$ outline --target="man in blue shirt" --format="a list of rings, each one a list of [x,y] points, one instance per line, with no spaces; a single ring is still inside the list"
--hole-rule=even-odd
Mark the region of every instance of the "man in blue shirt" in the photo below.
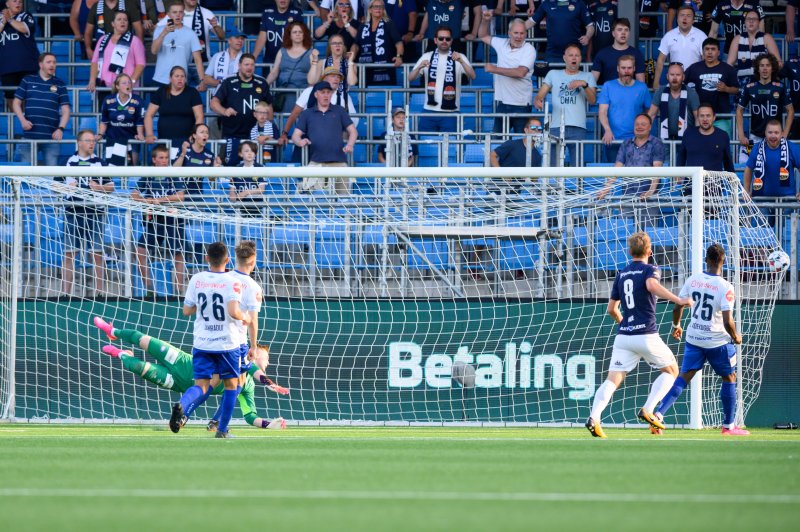
[[[699,166],[708,171],[726,171],[731,172],[735,171],[730,150],[730,139],[727,133],[723,130],[714,126],[716,116],[712,105],[704,102],[698,109],[698,127],[687,129],[678,148],[677,159],[677,166]],[[691,181],[688,186],[684,188],[684,195],[691,195]]]
[[[314,86],[314,92],[317,101],[316,105],[305,110],[300,114],[292,135],[292,142],[299,147],[311,146],[308,167],[347,167],[347,154],[352,153],[357,137],[357,131],[347,111],[342,106],[330,104],[333,93],[332,86],[326,81],[321,81]],[[325,178],[304,178],[301,188],[304,192],[326,188]],[[335,180],[336,193],[347,194],[350,190],[350,180]],[[342,137],[346,132],[349,140],[343,145]]]
[[[174,260],[175,293],[181,292],[185,280],[184,247],[185,218],[153,214],[145,214],[143,222],[144,230],[137,245],[136,256],[146,293],[152,293],[153,287],[148,266],[148,256],[156,256],[161,254],[167,257],[172,256]],[[166,177],[169,165],[169,151],[165,145],[156,145],[151,152],[153,166],[165,168],[165,177],[143,177],[138,181],[136,190],[131,193],[131,200],[158,206],[166,204],[183,202],[185,197],[185,186],[182,179],[175,177]]]
[[[595,31],[594,22],[588,9],[582,0],[544,0],[531,18],[526,21],[526,29],[541,23],[543,19],[547,18],[546,26],[547,40],[545,59],[548,63],[561,63],[566,45],[578,42],[583,46],[587,46],[590,42]]]
[[[651,101],[651,97],[647,85],[637,80],[633,79],[635,59],[631,56],[621,56],[618,61],[618,79],[606,82],[598,98],[599,110],[599,120],[604,130],[602,139],[604,144],[603,155],[603,162],[615,162],[619,146],[612,146],[612,142],[630,139],[634,136],[633,128],[635,115],[648,112]]]
[[[54,54],[46,52],[39,56],[39,73],[25,76],[16,91],[13,103],[13,110],[23,129],[23,138],[30,140],[51,140],[60,141],[70,118],[70,102],[64,82],[55,76],[56,66],[56,58]],[[60,148],[57,143],[39,143],[45,165],[53,166],[57,165]],[[18,143],[14,160],[25,163],[32,163],[31,145],[27,143]]]
[[[634,56],[635,60],[635,77],[638,81],[645,82],[645,59],[641,52],[636,48],[628,44],[630,36],[630,21],[626,18],[619,18],[613,21],[611,33],[613,37],[612,44],[601,49],[593,49],[594,61],[590,71],[599,85],[618,78],[617,66],[619,58],[626,55]]]
[[[645,113],[637,115],[634,121],[634,137],[623,142],[617,154],[616,167],[662,167],[665,159],[665,150],[663,142],[650,134],[652,127],[652,119]],[[632,182],[627,182],[622,191],[622,195],[635,195],[645,199],[656,193],[660,178],[655,177],[651,179],[642,179]],[[598,192],[597,199],[603,199],[611,190],[616,178],[610,178],[605,187]]]
[[[602,413],[610,401],[613,394],[629,372],[635,369],[642,358],[661,373],[653,383],[646,401],[637,416],[655,428],[664,429],[663,423],[653,415],[653,410],[671,388],[678,374],[677,362],[673,353],[659,336],[655,310],[657,297],[671,301],[677,305],[690,306],[693,299],[678,297],[660,284],[660,270],[647,262],[652,255],[652,247],[650,237],[644,232],[636,232],[628,238],[629,253],[632,259],[631,263],[616,274],[607,308],[607,312],[619,326],[612,352],[607,378],[596,391],[590,416],[584,425],[594,437],[607,438],[600,424]]]
[[[744,172],[744,190],[753,197],[794,197],[800,200],[800,194],[797,190],[795,175],[795,169],[800,169],[800,149],[796,144],[788,142],[782,134],[782,128],[779,120],[770,120],[765,129],[765,140],[757,144],[750,153]]]

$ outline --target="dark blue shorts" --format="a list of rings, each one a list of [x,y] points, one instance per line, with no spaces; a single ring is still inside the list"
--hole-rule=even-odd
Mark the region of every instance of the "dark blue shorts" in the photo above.
[[[240,366],[242,374],[246,373],[252,365],[252,361],[248,360],[249,344],[242,344],[240,348],[241,349],[240,358]]]
[[[171,257],[178,253],[184,255],[185,227],[182,223],[176,224],[144,223],[144,231],[138,241],[138,245],[145,248],[151,256],[160,251],[164,256]]]
[[[91,252],[102,252],[104,223],[105,214],[92,211],[87,213],[75,212],[67,212],[65,216],[65,237],[64,242],[65,252],[85,250]]]
[[[682,373],[699,370],[703,367],[706,361],[708,362],[719,376],[725,377],[734,373],[736,365],[736,352],[734,344],[728,344],[713,348],[702,348],[686,343],[681,369]]]
[[[192,353],[193,359],[193,371],[194,379],[210,379],[214,374],[218,374],[221,379],[225,379],[238,378],[241,373],[240,365],[241,361],[241,347],[230,351],[213,352],[193,349]]]

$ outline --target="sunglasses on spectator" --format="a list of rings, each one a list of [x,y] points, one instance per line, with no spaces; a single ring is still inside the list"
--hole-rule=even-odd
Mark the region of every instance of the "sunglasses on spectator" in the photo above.
[[[450,42],[452,41],[452,37],[450,36],[437,36],[436,39],[442,41],[446,42]]]
[[[528,129],[529,129],[533,131],[543,131],[543,127],[541,126],[528,126],[527,130]]]
[[[679,62],[670,62],[668,66],[668,67],[675,66],[679,66],[682,68],[684,67],[683,63]]]

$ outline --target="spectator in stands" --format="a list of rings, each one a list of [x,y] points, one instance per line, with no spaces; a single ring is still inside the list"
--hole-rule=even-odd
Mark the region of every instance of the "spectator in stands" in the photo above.
[[[463,54],[466,50],[465,44],[461,38],[464,7],[462,0],[428,0],[424,15],[418,31],[413,40],[420,43],[423,39],[429,39],[424,51],[433,51],[436,46],[435,37],[437,29],[442,25],[449,27],[453,38],[452,48]]]
[[[105,220],[105,209],[101,207],[89,207],[79,198],[69,197],[70,202],[65,208],[65,225],[64,258],[62,270],[62,292],[67,295],[72,295],[75,255],[83,250],[91,255],[94,266],[94,282],[96,294],[104,291],[104,277],[103,240]],[[79,132],[77,136],[77,150],[66,162],[66,166],[103,166],[103,162],[94,153],[96,139],[93,130],[86,129]],[[111,177],[72,177],[56,176],[54,180],[64,182],[68,185],[95,192],[113,193],[115,188]]]
[[[36,73],[38,69],[39,53],[35,38],[36,24],[32,15],[23,10],[23,0],[6,0],[5,7],[0,13],[0,55],[3,59],[0,63],[0,85],[11,87],[18,87],[25,76]],[[6,106],[7,110],[11,110],[15,92],[13,88],[5,91]]]
[[[417,0],[386,0],[385,5],[386,12],[388,16],[394,23],[398,32],[401,36],[404,47],[403,56],[403,62],[407,62],[411,63],[416,62],[419,56],[418,47],[414,41],[414,33],[416,28],[418,15],[417,12]]]
[[[39,73],[24,76],[16,91],[12,105],[13,110],[23,128],[23,138],[27,140],[51,140],[60,141],[70,118],[70,103],[65,83],[55,75],[56,69],[56,58],[52,53],[46,52],[39,56]],[[37,144],[46,165],[53,166],[57,165],[60,148],[59,144],[46,142]],[[31,143],[19,142],[15,150],[15,161],[36,165],[36,156],[31,155]]]
[[[525,22],[526,30],[538,24],[546,18],[546,25],[547,41],[545,59],[548,63],[560,63],[567,45],[578,42],[583,46],[588,46],[595,32],[594,22],[588,9],[582,0],[543,0],[532,17]]]
[[[276,88],[295,90],[288,92],[277,92],[274,98],[274,106],[277,111],[282,112],[292,108],[297,98],[297,91],[307,87],[307,76],[310,66],[312,44],[309,28],[301,21],[293,21],[286,25],[283,38],[283,46],[278,52],[273,66],[266,80],[272,86]]]
[[[606,82],[603,86],[598,99],[599,107],[599,121],[603,128],[603,162],[616,162],[619,147],[611,145],[614,140],[621,141],[631,139],[634,135],[632,128],[636,116],[641,113],[646,113],[649,109],[651,101],[650,93],[645,84],[633,78],[634,66],[634,58],[630,56],[623,56],[618,61],[618,79]]]
[[[530,114],[532,107],[532,83],[531,78],[536,57],[536,52],[532,45],[526,42],[526,32],[525,23],[519,19],[511,20],[508,31],[509,38],[493,37],[489,35],[488,26],[493,17],[493,11],[485,11],[483,15],[479,31],[480,40],[494,49],[497,55],[497,64],[485,63],[485,72],[494,74],[494,86],[495,114]],[[523,116],[511,116],[509,131],[523,133],[528,118]],[[495,118],[493,133],[503,133],[503,117]]]
[[[274,120],[274,111],[271,104],[264,101],[260,101],[255,104],[253,114],[257,122],[250,131],[250,140],[256,143],[260,148],[263,164],[267,164],[275,161],[275,145],[270,143],[276,140],[276,136],[279,130]]]
[[[772,54],[778,61],[779,69],[784,65],[775,41],[771,35],[758,30],[759,22],[758,14],[754,11],[749,11],[745,17],[745,30],[734,39],[730,46],[727,63],[736,68],[740,87],[745,85],[756,79],[754,68],[754,59],[765,53]]]
[[[615,41],[613,34],[613,24],[619,15],[617,0],[590,0],[587,6],[594,24],[595,31],[589,46],[589,52],[588,56],[592,58],[601,50],[607,47],[612,46]]]
[[[730,139],[725,131],[714,126],[715,116],[713,105],[702,103],[698,110],[698,127],[687,129],[678,148],[676,163],[680,166],[699,166],[708,171],[720,171],[735,172],[731,154]],[[688,185],[683,188],[683,195],[691,195],[692,184],[690,179]]]
[[[665,61],[669,57],[669,63],[681,63],[685,70],[702,59],[702,44],[707,37],[702,31],[692,26],[694,11],[691,6],[682,5],[678,10],[678,27],[666,33],[662,39],[658,49],[659,53],[656,66],[653,88],[657,89],[661,82],[661,77]]]
[[[464,41],[474,41],[478,39],[480,25],[484,11],[493,11],[495,16],[501,16],[504,12],[504,8],[505,0],[496,0],[496,4],[493,0],[465,0],[468,7],[468,15],[469,23],[468,25],[471,29],[470,33],[462,36]],[[509,13],[511,13],[511,9],[515,9],[512,18],[517,18],[516,15],[517,10],[522,13],[532,16],[535,9],[532,9],[528,14],[527,3],[525,9],[519,9],[513,0],[510,5]],[[490,29],[490,34],[494,35],[495,31],[494,24]],[[427,0],[420,0],[423,3]],[[492,5],[495,5],[493,10]]]
[[[665,160],[665,148],[663,142],[650,134],[652,127],[652,120],[647,113],[639,113],[634,120],[634,137],[624,141],[619,150],[615,164],[616,167],[662,167]],[[654,194],[657,190],[660,178],[654,177],[650,180],[638,180],[626,185],[623,189],[623,195],[635,195],[644,200]],[[604,187],[597,194],[598,199],[604,199],[611,191],[616,178],[610,178]]]
[[[179,167],[193,167],[208,168],[221,166],[221,161],[207,146],[210,134],[210,129],[206,124],[198,123],[192,128],[192,132],[187,141],[182,142],[180,153],[174,161],[172,166]],[[191,203],[202,202],[204,192],[203,177],[189,177],[184,178],[185,200]]]
[[[280,136],[278,140],[280,146],[285,145],[289,138],[289,135],[296,120],[304,110],[314,107],[317,103],[316,92],[316,84],[306,88],[299,96],[291,113],[285,122]],[[340,94],[337,87],[342,83],[343,77],[340,71],[334,67],[328,67],[323,72],[320,81],[325,81],[336,91],[331,100],[331,104],[340,106],[349,114],[354,114],[356,111],[350,95],[346,93]],[[295,148],[293,156],[293,159],[296,163],[301,161],[301,153],[299,149]],[[358,119],[356,118],[352,121],[357,127]]]
[[[345,47],[343,37],[339,35],[334,35],[329,38],[324,60],[320,60],[317,49],[312,50],[311,67],[307,76],[307,81],[310,86],[320,80],[323,70],[332,67],[337,68],[341,73],[343,77],[343,81],[339,85],[337,90],[339,94],[347,93],[350,86],[356,85],[358,81],[356,66],[354,59],[355,53],[352,51],[345,53]]]
[[[302,10],[290,5],[290,0],[276,0],[274,5],[268,5],[263,11],[253,54],[257,59],[263,51],[262,63],[274,63],[277,54],[283,44],[284,29],[290,22],[303,20]],[[262,75],[266,77],[269,73],[269,67],[264,67]]]
[[[140,80],[146,65],[145,51],[143,42],[129,30],[128,14],[120,11],[115,13],[112,25],[114,33],[108,33],[99,38],[92,59],[87,90],[94,92],[99,81],[100,86],[108,87],[112,86],[116,77],[122,73],[128,74],[135,85]]]
[[[357,5],[357,0],[338,0],[336,3],[336,9],[325,14],[323,19],[325,22],[315,28],[315,38],[319,40],[336,35],[341,36],[344,41],[346,50],[350,51],[354,51],[354,45],[361,26],[354,13],[353,5]]]
[[[717,38],[720,26],[722,26],[725,39],[725,51],[727,54],[735,37],[745,32],[746,20],[747,14],[753,12],[758,21],[756,30],[763,32],[765,15],[759,0],[720,0],[712,14],[713,21],[709,33],[709,37]]]
[[[308,167],[347,167],[347,154],[352,153],[357,137],[356,128],[347,112],[340,106],[331,104],[331,99],[335,91],[328,82],[323,81],[314,86],[314,93],[317,101],[316,106],[304,110],[300,115],[292,135],[292,142],[299,147],[311,146]],[[301,187],[301,191],[307,192],[326,188],[325,178],[304,178]],[[349,179],[335,180],[335,192],[340,193],[349,193],[351,184]],[[346,132],[349,140],[343,145],[342,138]]]
[[[726,63],[719,61],[720,50],[718,40],[709,37],[703,43],[703,61],[694,64],[685,71],[687,87],[693,87],[696,91],[701,102],[709,103],[713,107],[715,115],[723,114],[728,115],[733,112],[731,97],[739,92],[738,78],[734,69]],[[714,125],[723,130],[730,136],[733,132],[731,117],[719,117]]]
[[[220,51],[213,55],[206,68],[203,84],[210,89],[212,98],[216,93],[223,80],[237,74],[239,69],[239,65],[245,40],[245,34],[234,26],[227,30],[227,37],[228,45],[227,49]],[[211,138],[216,139],[221,139],[221,127],[218,116],[214,115],[213,117],[208,117],[208,120]]]
[[[784,63],[784,65],[779,74],[785,84],[789,90],[791,99],[794,109],[800,109],[800,58],[796,57],[792,57]],[[800,139],[800,120],[794,120],[790,134],[788,138],[792,140],[796,140]]]
[[[787,0],[785,11],[786,32],[785,37],[787,43],[794,43],[796,38],[796,14],[797,10],[800,6],[800,0]]]
[[[198,74],[198,80],[203,79],[203,63],[201,53],[202,47],[198,38],[194,31],[183,24],[184,16],[184,7],[182,3],[174,3],[168,9],[166,18],[163,26],[159,24],[156,28],[151,46],[151,51],[156,57],[155,72],[152,79],[159,84],[166,85],[170,83],[170,78],[173,67],[178,66],[188,73],[189,59],[193,60]]]
[[[143,42],[144,38],[143,27],[141,21],[140,5],[138,0],[103,0],[97,2],[94,8],[90,10],[84,32],[84,41],[87,57],[94,57],[94,44],[99,38],[108,33],[113,33],[113,26],[114,14],[118,11],[127,12],[130,25],[135,35]]]
[[[263,197],[268,179],[262,176],[253,175],[252,177],[234,177],[231,182],[229,197],[231,202],[239,202],[239,212],[245,217],[260,217],[263,204]],[[239,144],[238,157],[240,161],[238,166],[242,168],[255,168],[263,166],[256,161],[258,146],[253,141],[244,141]]]
[[[394,151],[398,156],[391,166],[402,166],[402,157],[398,155],[402,154],[403,139],[403,135],[406,131],[406,114],[403,108],[398,107],[392,110],[392,121],[386,132],[378,137],[382,139],[386,139],[387,143],[382,143],[378,145],[378,161],[383,164],[386,164],[387,152],[387,144],[391,143]],[[406,142],[407,147],[406,154],[406,166],[410,167],[415,166],[418,153],[418,145],[411,142],[416,139],[416,135],[406,134],[407,139]]]
[[[589,73],[580,71],[581,50],[578,44],[567,45],[563,59],[567,68],[563,70],[550,70],[543,81],[541,87],[534,100],[534,107],[543,111],[546,95],[552,91],[552,117],[550,123],[550,134],[557,137],[562,137],[566,140],[583,140],[587,138],[586,120],[587,116],[587,105],[593,105],[596,101],[596,85],[594,76]],[[577,145],[569,142],[566,146],[570,164],[577,167]],[[554,165],[554,153],[551,157],[551,165]],[[562,132],[562,112],[564,121],[564,128]]]
[[[626,18],[619,18],[613,21],[612,28],[613,44],[596,52],[591,72],[599,86],[618,77],[617,69],[618,59],[626,54],[635,58],[635,77],[638,81],[645,82],[645,59],[641,52],[635,47],[629,45],[630,29],[630,21]]]
[[[422,116],[417,123],[417,129],[426,132],[456,132],[458,128],[457,121],[454,115],[459,112],[459,104],[461,97],[461,87],[462,77],[466,75],[470,80],[475,79],[476,74],[467,58],[463,55],[451,49],[452,35],[449,27],[440,25],[435,34],[435,40],[438,46],[434,51],[424,53],[417,62],[408,76],[409,81],[413,81],[423,74],[426,92],[426,100],[424,107],[425,113],[435,113],[437,116]]]
[[[667,78],[668,84],[654,91],[648,115],[653,119],[658,118],[659,137],[663,140],[680,140],[688,128],[694,128],[697,117],[697,111],[700,105],[699,98],[694,88],[687,87],[684,83],[685,79],[683,68],[680,64],[671,64],[668,68]]]
[[[142,14],[142,24],[144,32],[148,35],[150,35],[154,32],[155,26],[160,20],[166,16],[165,7],[161,0],[142,0],[140,3],[140,10]],[[214,2],[206,2],[210,4]]]
[[[529,144],[529,137],[533,140],[541,139],[543,131],[542,125],[539,119],[535,118],[528,118],[524,131],[524,137],[517,139],[510,139],[501,144],[491,151],[490,156],[490,162],[492,167],[542,167],[542,156],[536,145]],[[516,178],[511,178],[512,183],[520,184]],[[530,164],[527,164],[528,158],[528,153],[530,153]]]
[[[797,191],[795,176],[795,170],[800,170],[800,147],[796,144],[787,141],[782,132],[781,122],[773,119],[768,122],[765,129],[765,139],[756,145],[748,158],[744,172],[744,190],[753,197],[794,197],[800,201],[800,195]]]
[[[402,66],[404,46],[400,36],[394,24],[386,15],[385,11],[384,0],[370,0],[367,18],[358,33],[356,40],[355,50],[359,63],[366,65],[364,87],[397,85],[397,74],[396,67]],[[376,65],[392,65],[392,67],[372,68]]]
[[[191,133],[195,124],[203,123],[204,118],[202,101],[198,91],[194,88],[186,85],[186,71],[181,66],[174,66],[170,72],[170,84],[161,87],[155,92],[151,94],[151,99],[144,118],[145,139],[148,144],[152,144],[157,140],[167,140],[171,141],[170,155],[173,160],[177,156],[179,148]],[[154,133],[154,117],[159,114],[158,129],[158,137]]]
[[[773,119],[781,122],[782,114],[786,115],[782,136],[786,138],[791,130],[794,117],[794,110],[788,88],[778,80],[777,74],[779,70],[777,59],[770,54],[763,54],[755,59],[755,65],[759,76],[758,80],[744,86],[740,90],[739,102],[736,111],[736,120],[741,148],[739,162],[747,161],[750,153],[750,147],[763,140],[767,123]],[[750,114],[750,127],[749,136],[745,135],[744,122],[744,112],[746,108]]]
[[[693,15],[692,25],[707,35],[712,25],[712,14],[718,0],[669,0],[668,5],[667,28],[673,29],[676,15],[681,7],[687,7],[692,9]]]
[[[98,0],[73,0],[70,12],[69,24],[75,40],[81,43],[81,58],[87,58],[85,49],[84,36],[90,10],[97,4]]]
[[[320,0],[317,2],[310,0],[308,0],[308,3],[317,14],[320,20],[327,20],[327,17],[335,4],[338,5],[337,0]],[[352,5],[352,20],[361,20],[365,17],[364,6],[361,0],[348,0]],[[317,3],[319,7],[315,7]]]
[[[133,83],[130,76],[124,73],[116,77],[113,83],[111,95],[103,99],[101,106],[100,119],[97,140],[106,139],[105,158],[110,166],[124,166],[130,153],[132,165],[138,165],[138,150],[133,150],[129,142],[133,140],[144,141],[144,102],[138,97],[133,94]]]
[[[212,32],[219,40],[224,40],[226,35],[225,29],[218,21],[214,13],[210,10],[204,7],[200,6],[198,0],[182,0],[184,8],[183,26],[192,30],[198,38],[201,48],[200,53],[203,62],[208,61],[209,57],[207,52]],[[156,26],[164,28],[168,23],[168,18],[163,18]],[[200,78],[196,81],[192,80],[194,85],[199,83],[203,76],[201,71]]]
[[[654,38],[659,35],[660,23],[660,16],[652,16],[660,11],[663,12],[667,11],[667,2],[655,0],[639,0],[639,38]]]
[[[149,258],[161,257],[174,259],[175,292],[181,294],[185,279],[184,251],[185,241],[185,218],[155,214],[146,214],[143,221],[143,232],[137,244],[136,254],[141,278],[146,291],[145,297],[151,297],[153,286],[148,267]],[[169,176],[170,154],[165,146],[160,145],[154,147],[151,154],[153,166],[164,169],[164,176],[156,177],[145,176],[139,179],[131,195],[132,200],[152,205],[179,204],[185,200],[185,188],[181,178]]]
[[[272,97],[267,82],[263,77],[255,75],[255,57],[251,54],[243,54],[240,59],[240,66],[237,74],[224,80],[211,100],[210,107],[220,118],[222,136],[226,141],[225,163],[229,166],[234,166],[238,164],[238,145],[241,140],[249,140],[251,130],[256,123],[256,119],[252,112],[257,102],[262,101],[272,104]]]

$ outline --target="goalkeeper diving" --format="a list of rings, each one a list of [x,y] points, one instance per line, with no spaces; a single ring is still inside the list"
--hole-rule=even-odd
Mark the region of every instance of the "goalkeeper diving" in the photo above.
[[[121,349],[112,345],[107,345],[102,348],[103,352],[121,361],[123,368],[160,387],[180,393],[183,393],[194,384],[192,356],[168,343],[135,330],[115,328],[100,317],[94,317],[94,324],[108,336],[110,340],[123,340],[139,347],[159,362],[156,364],[136,358],[132,351]],[[286,429],[286,421],[281,417],[270,420],[258,416],[255,406],[255,381],[259,382],[278,394],[285,395],[289,393],[288,389],[277,384],[267,377],[265,371],[269,364],[269,351],[267,346],[260,345],[256,348],[252,366],[240,378],[241,391],[237,398],[245,422],[255,427],[267,429]],[[219,377],[215,375],[211,382],[212,394],[221,395],[223,387]],[[208,430],[217,431],[220,412],[219,408],[208,425]]]

